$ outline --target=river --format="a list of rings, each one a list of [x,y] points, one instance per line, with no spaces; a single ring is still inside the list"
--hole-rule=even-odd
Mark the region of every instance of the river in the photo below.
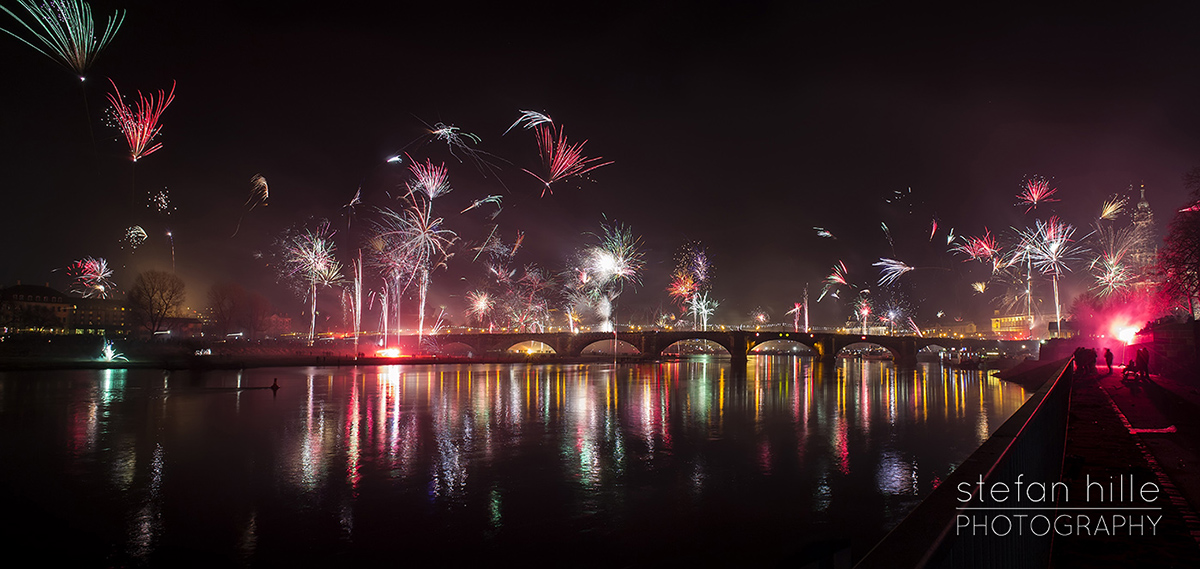
[[[0,372],[0,481],[10,529],[1,538],[11,552],[32,552],[37,564],[64,562],[82,566],[327,566],[336,564],[453,567],[487,562],[541,566],[775,565],[839,556],[859,559],[1027,399],[1024,389],[975,371],[954,371],[933,363],[897,373],[890,362],[849,358],[823,364],[806,357],[752,356],[743,373],[732,373],[728,358],[703,357],[657,363],[541,365],[507,364],[270,368],[224,371],[89,370]]]

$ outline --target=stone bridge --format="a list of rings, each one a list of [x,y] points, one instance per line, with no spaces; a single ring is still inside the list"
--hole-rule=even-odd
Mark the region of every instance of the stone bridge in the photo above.
[[[911,336],[893,336],[741,330],[720,331],[643,331],[567,333],[488,333],[442,334],[430,337],[441,350],[456,344],[463,345],[475,358],[506,353],[512,347],[525,342],[534,341],[547,345],[558,355],[564,357],[579,357],[590,346],[615,340],[630,345],[645,359],[658,359],[666,348],[678,342],[693,340],[708,340],[721,346],[728,352],[735,363],[744,363],[752,350],[765,342],[779,340],[795,342],[808,347],[822,360],[833,360],[840,350],[850,345],[864,342],[876,344],[890,351],[896,363],[902,365],[916,364],[917,351],[933,345],[948,349],[966,348],[971,349],[994,348],[1002,345],[996,340],[957,339],[951,338],[926,338]],[[401,345],[417,346],[417,336],[401,336]]]

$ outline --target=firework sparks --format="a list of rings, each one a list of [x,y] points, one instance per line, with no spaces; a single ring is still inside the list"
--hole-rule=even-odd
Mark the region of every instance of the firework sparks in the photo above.
[[[987,289],[987,282],[972,282],[972,287],[975,292],[979,294],[985,293]]]
[[[409,168],[415,179],[408,187],[410,196],[415,192],[422,192],[430,201],[448,193],[453,189],[449,186],[448,174],[444,164],[435,166],[427,159],[424,165],[413,161]]]
[[[384,218],[377,228],[376,239],[381,242],[395,266],[394,274],[408,273],[410,283],[416,282],[419,299],[419,323],[418,336],[423,339],[426,302],[431,273],[444,265],[450,254],[447,248],[458,239],[457,234],[442,227],[443,219],[432,214],[432,200],[422,200],[398,213],[388,209],[382,210]]]
[[[460,214],[462,214],[486,204],[490,203],[495,205],[497,209],[488,217],[493,220],[503,209],[501,205],[502,195],[489,195],[479,200],[474,200],[471,205],[461,211]]]
[[[819,237],[825,238],[836,239],[836,237],[829,231],[822,227],[813,227]]]
[[[995,239],[988,229],[985,227],[984,235],[976,237],[961,237],[962,243],[952,248],[952,252],[961,253],[967,257],[964,262],[976,260],[984,260],[993,258],[999,255],[1000,249],[997,247]]]
[[[169,189],[165,188],[148,197],[148,202],[147,207],[161,214],[169,216],[175,209],[171,204]]]
[[[560,126],[557,132],[550,126],[542,124],[535,127],[536,135],[540,154],[547,171],[545,178],[526,169],[525,171],[536,178],[544,184],[541,197],[548,192],[552,194],[551,184],[569,178],[582,176],[600,167],[611,164],[612,162],[601,162],[601,157],[587,158],[582,155],[582,150],[587,141],[576,144],[567,143],[563,127]]]
[[[1080,255],[1086,252],[1085,248],[1073,244],[1074,227],[1064,223],[1056,217],[1052,217],[1046,223],[1036,219],[1035,229],[1016,230],[1021,243],[1020,249],[1024,258],[1031,266],[1046,275],[1051,275],[1055,298],[1056,322],[1061,323],[1061,307],[1058,283],[1059,277],[1065,272],[1070,271],[1070,263],[1079,259]]]
[[[535,111],[521,110],[521,116],[502,134],[505,135],[514,128],[523,124],[523,128],[527,130],[532,129],[542,124],[553,123],[553,120],[547,115]]]
[[[625,283],[640,284],[640,272],[644,262],[639,239],[634,236],[631,229],[625,226],[603,224],[602,234],[598,235],[599,243],[581,251],[577,265],[571,271],[573,286],[568,292],[568,302],[578,309],[588,309],[600,319],[599,330],[612,331],[613,302],[622,292]]]
[[[929,241],[932,242],[932,240],[936,234],[938,227],[938,221],[936,217],[931,220],[931,225]]]
[[[452,156],[459,158],[454,152],[458,149],[470,155],[474,155],[474,150],[467,145],[468,141],[475,144],[479,144],[483,140],[479,136],[462,130],[456,126],[443,124],[439,122],[430,130],[430,134],[437,140],[445,141]]]
[[[1039,176],[1034,176],[1027,179],[1022,187],[1022,191],[1017,195],[1018,205],[1027,205],[1026,213],[1037,208],[1041,203],[1060,201],[1049,197],[1056,193],[1056,188],[1051,188],[1048,180]]]
[[[162,143],[150,144],[163,128],[158,123],[161,115],[173,100],[175,85],[174,81],[169,95],[159,89],[157,98],[153,95],[147,96],[138,91],[138,100],[133,109],[125,104],[121,94],[115,83],[110,78],[114,91],[108,97],[116,116],[120,130],[125,135],[130,151],[131,158],[134,162],[143,157],[148,156],[162,147]]]
[[[117,289],[112,281],[113,271],[108,267],[107,260],[100,258],[86,257],[71,264],[67,269],[68,274],[73,280],[71,292],[86,298],[95,298],[106,299]]]
[[[136,251],[137,247],[143,244],[147,238],[147,234],[141,226],[134,225],[126,229],[123,238],[123,242],[132,250]]]
[[[284,276],[299,284],[299,288],[311,291],[311,315],[309,337],[310,344],[315,338],[315,326],[317,306],[317,291],[319,287],[332,286],[342,281],[341,266],[335,257],[336,246],[333,240],[334,232],[327,222],[322,222],[316,229],[297,232],[283,238],[281,242],[283,261],[281,268]]]
[[[879,262],[872,264],[881,268],[881,275],[878,282],[881,286],[891,284],[901,276],[906,273],[915,270],[914,268],[901,261],[887,258],[880,258]]]
[[[251,188],[250,193],[244,205],[245,209],[240,216],[234,232],[230,237],[235,237],[240,230],[240,226],[246,214],[247,214],[260,204],[265,207],[268,205],[269,193],[269,187],[266,179],[260,174],[256,174],[251,179]]]
[[[31,42],[6,29],[0,29],[42,54],[72,70],[83,81],[87,70],[98,55],[115,36],[123,21],[124,13],[119,10],[107,20],[104,31],[100,38],[96,38],[90,5],[79,0],[54,0],[41,6],[24,0],[17,1],[31,16],[32,22],[28,23],[6,8],[0,7],[32,34],[46,49],[44,50]]]
[[[1114,195],[1102,203],[1099,219],[1106,220],[1115,220],[1123,211],[1128,202],[1127,198]]]
[[[476,290],[467,293],[466,298],[468,306],[466,312],[468,318],[474,319],[482,324],[485,320],[489,320],[495,305],[495,300],[485,291]],[[489,332],[492,328],[492,324],[489,321]]]
[[[832,272],[825,279],[825,284],[821,294],[818,298],[819,303],[827,294],[834,298],[839,298],[839,287],[849,285],[847,278],[848,271],[843,261],[840,261],[832,268]]]

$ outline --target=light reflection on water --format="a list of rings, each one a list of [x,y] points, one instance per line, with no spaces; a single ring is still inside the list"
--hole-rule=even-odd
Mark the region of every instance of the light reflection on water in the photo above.
[[[803,562],[802,549],[811,542],[832,543],[860,556],[1026,400],[1022,389],[976,372],[954,372],[930,363],[899,373],[887,362],[853,359],[822,364],[803,357],[753,357],[744,374],[731,374],[728,360],[704,358],[647,364],[497,365],[266,369],[171,373],[141,370],[0,373],[0,420],[6,460],[0,471],[0,484],[16,493],[30,529],[9,538],[14,544],[47,539],[35,528],[64,523],[93,548],[75,548],[76,561],[90,564],[235,563],[258,565],[385,560],[411,547],[455,551],[454,563],[518,558],[534,543],[551,563],[576,565],[651,564],[664,561]],[[265,388],[278,377],[279,393]]]

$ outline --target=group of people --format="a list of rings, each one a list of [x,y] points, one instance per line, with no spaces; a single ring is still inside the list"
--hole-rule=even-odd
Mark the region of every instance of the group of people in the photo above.
[[[1075,368],[1079,378],[1100,375],[1096,367],[1098,356],[1097,350],[1092,348],[1078,347],[1074,352]],[[1138,349],[1133,360],[1126,364],[1123,374],[1123,379],[1141,380],[1149,378],[1149,349],[1144,347]],[[1111,375],[1113,368],[1113,362],[1114,356],[1110,349],[1104,348],[1103,353],[1104,361],[1107,367],[1107,373]]]
[[[1143,347],[1138,349],[1135,354],[1135,358],[1126,365],[1123,375],[1123,379],[1131,379],[1136,380],[1145,379],[1149,379],[1149,353],[1148,348]]]

